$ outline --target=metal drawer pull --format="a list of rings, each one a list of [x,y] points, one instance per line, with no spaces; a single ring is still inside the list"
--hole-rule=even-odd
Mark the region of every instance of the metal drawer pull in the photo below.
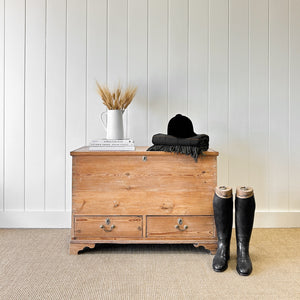
[[[189,228],[188,227],[187,225],[184,225],[183,229],[179,227],[181,226],[180,225],[184,224],[183,223],[183,221],[180,217],[177,221],[178,225],[175,225],[175,228],[181,231],[184,231]]]
[[[176,226],[174,227],[180,231],[184,231],[189,228],[188,227],[187,225],[184,225],[183,230],[182,227],[181,229],[179,225],[175,225]]]
[[[104,225],[100,225],[100,228],[104,230],[106,232],[111,232],[115,227],[116,226],[112,224],[110,227],[110,229],[106,229]],[[109,218],[106,218],[105,223],[106,225],[110,225],[111,222]]]
[[[110,229],[105,228],[105,226],[104,225],[100,225],[100,228],[104,230],[106,232],[110,232],[116,227],[113,223],[110,227]]]

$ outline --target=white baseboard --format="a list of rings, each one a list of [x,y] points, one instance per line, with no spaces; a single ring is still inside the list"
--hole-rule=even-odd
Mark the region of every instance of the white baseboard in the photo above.
[[[53,211],[49,212],[41,211],[7,211],[3,212],[0,212],[0,228],[71,228],[71,212],[65,212]]]
[[[8,211],[4,212],[0,212],[0,228],[71,228],[71,212],[59,212],[51,211],[53,212],[36,211],[27,212],[13,211]],[[254,228],[279,228],[300,227],[300,211],[290,212],[273,212],[257,211],[255,215]]]
[[[255,214],[254,227],[257,228],[283,228],[300,227],[300,211],[288,212],[275,212],[257,211]]]

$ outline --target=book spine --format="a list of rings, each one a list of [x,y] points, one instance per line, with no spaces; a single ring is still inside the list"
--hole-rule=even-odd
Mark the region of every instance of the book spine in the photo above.
[[[98,144],[105,145],[114,145],[118,144],[123,145],[123,144],[128,145],[134,144],[134,141],[130,139],[125,139],[123,140],[119,139],[115,140],[109,139],[101,139],[99,140],[94,140],[89,144],[94,145]]]
[[[107,146],[100,147],[90,146],[89,149],[91,151],[134,151],[135,149],[135,147],[133,146],[123,146],[119,147],[115,146],[114,148],[114,146],[106,147]]]
[[[121,147],[134,146],[134,144],[133,143],[123,144],[113,143],[115,144],[101,143],[91,143],[90,146],[101,147]]]

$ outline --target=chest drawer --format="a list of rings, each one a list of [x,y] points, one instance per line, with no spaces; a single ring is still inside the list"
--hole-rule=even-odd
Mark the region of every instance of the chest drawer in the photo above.
[[[183,239],[188,238],[202,238],[200,237],[212,238],[215,236],[214,227],[214,223],[213,216],[147,216],[147,237],[166,238],[166,237],[173,238],[179,238]]]
[[[141,216],[75,216],[74,225],[74,232],[75,238],[82,239],[114,238],[121,238],[125,237],[132,238],[137,238],[142,237],[142,228],[143,228]]]

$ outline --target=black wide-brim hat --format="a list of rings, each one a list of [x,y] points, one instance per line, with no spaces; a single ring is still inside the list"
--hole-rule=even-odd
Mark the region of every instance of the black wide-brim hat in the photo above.
[[[180,114],[177,114],[175,117],[171,118],[168,124],[168,129],[167,127],[168,134],[179,138],[187,138],[192,137],[197,135],[194,131],[192,121],[187,117]]]

